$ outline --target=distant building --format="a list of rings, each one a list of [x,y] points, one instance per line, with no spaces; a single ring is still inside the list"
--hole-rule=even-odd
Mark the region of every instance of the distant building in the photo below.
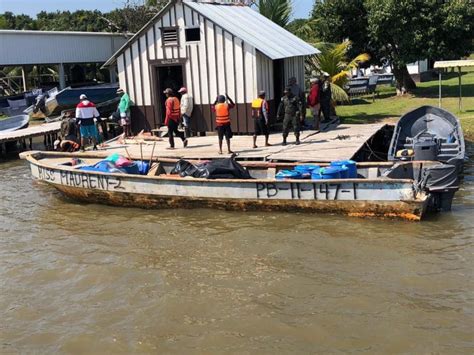
[[[63,89],[67,83],[67,78],[72,78],[77,70],[81,71],[84,64],[93,63],[101,65],[107,61],[111,55],[126,43],[127,39],[123,34],[96,32],[58,31],[1,30],[0,31],[0,67],[9,66],[22,67],[23,71],[22,85],[25,92],[28,89],[24,70],[26,66],[37,65],[58,65],[59,85]],[[110,76],[112,81],[115,81],[115,71],[111,70]]]
[[[214,127],[214,121],[210,106],[218,94],[227,94],[236,101],[237,107],[232,112],[232,123],[234,132],[247,133],[253,130],[249,103],[256,97],[259,90],[265,90],[269,101],[273,109],[290,77],[296,77],[299,84],[303,87],[305,78],[304,60],[306,56],[316,54],[318,50],[261,15],[250,7],[228,1],[208,3],[184,0],[173,0],[118,51],[107,61],[106,66],[117,64],[120,84],[130,95],[135,105],[132,112],[132,128],[136,130],[154,128],[163,123],[164,89],[168,87],[177,90],[182,86],[186,86],[194,99],[195,107],[193,118],[194,129],[201,132],[212,131]]]

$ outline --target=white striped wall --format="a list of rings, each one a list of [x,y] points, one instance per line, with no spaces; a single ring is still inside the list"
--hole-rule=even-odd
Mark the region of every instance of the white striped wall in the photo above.
[[[179,0],[175,5],[171,6],[165,14],[130,44],[127,48],[117,59],[120,85],[126,90],[135,104],[141,106],[150,106],[154,104],[154,93],[156,89],[152,87],[152,78],[151,66],[156,60],[179,59],[186,59],[185,70],[185,84],[197,105],[213,103],[217,95],[226,93],[238,103],[250,103],[257,95],[258,91],[265,90],[269,100],[275,99],[273,76],[273,61],[258,51],[252,46],[246,43],[191,9]],[[295,76],[303,88],[304,82],[304,57],[284,59],[284,80],[286,84],[291,76]],[[171,26],[179,26],[179,47],[162,46],[161,28]],[[185,43],[185,28],[200,28],[201,34],[201,40],[196,43]]]
[[[256,62],[257,68],[257,83],[258,91],[262,90],[266,92],[266,99],[271,100],[275,99],[274,88],[273,62],[273,61],[263,54],[257,50]]]
[[[304,91],[305,84],[305,76],[304,59],[303,55],[298,57],[288,58],[284,59],[284,84],[288,83],[290,77],[296,77],[298,83]]]

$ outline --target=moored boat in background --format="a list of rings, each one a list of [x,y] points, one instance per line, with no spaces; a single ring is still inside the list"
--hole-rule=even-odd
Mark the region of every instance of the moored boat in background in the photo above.
[[[19,116],[14,116],[3,119],[0,119],[0,134],[15,131],[27,127],[29,123],[29,116],[27,115],[17,115]]]
[[[459,120],[451,113],[443,109],[431,106],[423,106],[408,113],[401,117],[396,126],[392,138],[388,154],[388,160],[427,160],[438,161],[454,165],[461,168],[465,158],[465,142],[461,126]]]

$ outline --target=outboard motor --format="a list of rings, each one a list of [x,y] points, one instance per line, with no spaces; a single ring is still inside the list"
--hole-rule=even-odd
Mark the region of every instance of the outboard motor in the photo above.
[[[414,155],[414,160],[421,161],[436,161],[439,153],[440,143],[436,137],[428,132],[423,131],[413,138],[412,140]]]
[[[437,164],[422,169],[422,173],[419,184],[420,188],[432,194],[433,198],[431,206],[435,211],[450,211],[451,209],[452,201],[455,193],[459,188],[459,171],[457,166],[449,164]]]

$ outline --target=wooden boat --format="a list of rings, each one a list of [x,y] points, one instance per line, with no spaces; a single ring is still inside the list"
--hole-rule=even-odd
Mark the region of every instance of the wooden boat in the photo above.
[[[29,122],[29,116],[27,115],[17,115],[19,116],[14,116],[3,119],[0,119],[0,133],[5,133],[15,131],[27,127]]]
[[[458,188],[456,179],[449,187],[443,186],[443,190],[437,190],[436,183],[429,179],[431,169],[439,169],[439,164],[432,162],[404,162],[362,163],[358,164],[358,179],[310,180],[278,180],[274,177],[278,171],[294,167],[294,164],[242,163],[253,179],[220,179],[212,180],[200,178],[182,177],[170,173],[176,164],[176,160],[168,159],[155,160],[147,176],[118,173],[106,173],[82,171],[71,165],[71,158],[81,158],[89,165],[98,162],[102,158],[89,154],[76,154],[48,152],[26,152],[19,155],[29,163],[33,177],[54,187],[70,198],[84,202],[144,208],[193,207],[199,208],[204,207],[243,210],[276,210],[339,213],[354,216],[394,217],[411,220],[421,220],[427,212],[442,209],[449,209],[454,193]]]
[[[431,106],[423,106],[402,116],[396,126],[392,138],[388,154],[388,160],[428,160],[439,161],[461,167],[464,161],[465,153],[465,144],[462,129],[459,120],[451,113],[443,109]]]

